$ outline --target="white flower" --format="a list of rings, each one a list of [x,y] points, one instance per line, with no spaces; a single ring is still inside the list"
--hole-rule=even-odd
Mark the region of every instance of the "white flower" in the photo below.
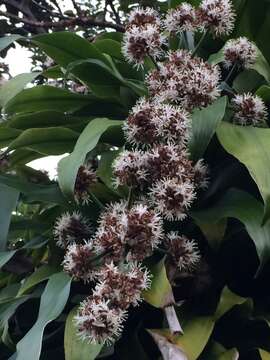
[[[152,255],[153,251],[161,241],[163,234],[163,224],[161,216],[156,212],[154,210],[150,210],[146,205],[141,204],[137,204],[132,207],[128,212],[127,217],[127,231],[125,237],[125,242],[127,249],[127,260],[140,261],[144,260],[148,256]]]
[[[147,164],[147,160],[145,154],[141,151],[137,150],[135,151],[131,151],[125,150],[116,158],[112,165],[113,171],[115,178],[115,186],[117,187],[121,185],[131,186],[136,187],[143,189],[148,181]]]
[[[130,11],[128,18],[128,27],[134,25],[139,27],[143,26],[147,24],[151,24],[161,26],[161,21],[159,17],[159,14],[155,9],[148,7],[144,8],[137,8]]]
[[[69,274],[74,277],[75,280],[82,280],[85,282],[91,281],[95,278],[96,272],[94,269],[94,265],[91,263],[91,259],[92,259],[98,255],[94,252],[92,241],[90,241],[83,244],[73,244],[68,246],[63,262],[63,267],[65,271]]]
[[[110,308],[107,301],[101,299],[89,297],[83,302],[81,304],[78,311],[78,314],[74,317],[74,321],[77,328],[77,333],[81,339],[90,343],[98,343],[100,344],[105,343],[109,344],[113,342],[121,334],[123,327],[122,323],[125,320],[126,314],[125,312],[115,308]]]
[[[195,10],[191,4],[184,2],[174,9],[170,9],[167,14],[164,22],[166,30],[170,33],[174,33],[178,34],[184,31],[193,31],[196,27],[196,19]]]
[[[202,189],[206,190],[209,184],[209,177],[208,179],[209,171],[208,166],[204,163],[203,159],[199,159],[194,166],[194,180],[195,186],[201,189]]]
[[[59,247],[65,248],[69,245],[75,242],[80,243],[84,242],[86,240],[90,239],[93,232],[92,228],[89,223],[87,219],[78,212],[74,212],[71,214],[65,213],[57,219],[53,230],[54,236],[56,240]]]
[[[91,201],[91,197],[89,191],[91,186],[97,182],[97,177],[96,173],[92,168],[90,165],[86,164],[81,166],[80,165],[77,175],[75,183],[74,192],[74,196],[75,200],[78,204],[82,203],[83,205],[87,204]]]
[[[220,92],[218,88],[220,77],[220,72],[218,67],[209,64],[198,57],[192,58],[191,53],[184,50],[178,50],[169,54],[169,60],[159,65],[161,71],[153,70],[146,78],[146,82],[148,86],[150,94],[155,98],[157,102],[169,102],[181,105],[185,109],[190,111],[197,107],[205,107],[213,102],[216,98],[220,96]]]
[[[235,64],[239,67],[245,68],[249,68],[255,63],[258,56],[256,46],[245,37],[241,37],[237,39],[232,39],[228,41],[224,47],[225,66],[229,68],[230,67]]]
[[[183,108],[165,104],[160,104],[156,102],[151,102],[142,97],[133,108],[131,111],[129,116],[123,127],[127,141],[134,145],[148,146],[153,144],[174,142],[180,145],[185,145],[189,137],[191,122],[190,115]]]
[[[179,179],[173,178],[165,178],[155,183],[152,188],[150,194],[150,200],[153,205],[161,214],[164,218],[171,221],[176,220],[182,220],[186,218],[188,209],[196,198],[194,185],[189,181],[179,181]]]
[[[179,235],[177,232],[171,232],[167,234],[166,243],[168,250],[170,254],[169,256],[171,261],[178,267],[180,271],[190,271],[194,270],[200,261],[201,257],[197,244],[194,240],[191,240],[184,236]]]
[[[264,125],[268,115],[266,107],[264,103],[260,97],[249,93],[241,95],[236,95],[232,100],[235,112],[233,118],[235,123],[241,125],[247,125],[260,126]]]
[[[234,27],[235,19],[235,13],[233,9],[232,4],[230,0],[203,0],[197,12],[198,19],[199,21],[199,25],[203,28],[209,29],[213,34],[217,37],[230,34]]]
[[[166,38],[160,31],[159,27],[157,25],[147,24],[142,27],[132,26],[127,29],[123,37],[122,51],[126,59],[131,63],[133,63],[137,66],[142,66],[146,57],[149,56],[156,60],[163,54],[162,47],[166,42]]]
[[[130,263],[122,265],[119,268],[112,263],[103,267],[99,274],[99,280],[100,280],[95,289],[93,295],[97,296],[109,301],[110,307],[119,308],[122,310],[127,310],[130,305],[137,306],[142,300],[142,292],[150,287],[151,282],[149,273],[147,269],[136,263]]]

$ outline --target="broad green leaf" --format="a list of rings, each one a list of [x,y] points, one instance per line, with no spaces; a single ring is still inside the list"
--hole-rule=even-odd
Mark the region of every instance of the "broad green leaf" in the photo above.
[[[123,57],[121,49],[121,45],[118,41],[110,39],[99,39],[94,42],[95,47],[100,51],[111,56],[120,60],[123,60],[124,57]]]
[[[262,360],[270,360],[270,353],[265,351],[266,350],[259,349],[259,353],[261,357]]]
[[[12,250],[14,251],[1,251],[0,254],[0,269],[13,257],[16,252],[16,250]]]
[[[42,237],[43,236],[39,236],[35,238],[28,242],[22,247],[16,250],[6,251],[4,251],[0,252],[0,268],[4,266],[15,254],[18,251],[20,251],[24,249],[37,249],[41,247],[47,243],[48,241],[49,240]]]
[[[49,323],[54,320],[60,315],[64,308],[68,299],[70,290],[71,278],[63,272],[60,272],[51,276],[41,297],[38,319],[34,325],[27,333],[17,344],[17,355],[16,360],[35,360],[39,359],[42,343],[42,339],[45,326]]]
[[[246,301],[248,299],[239,296],[231,291],[230,290],[229,288],[225,287],[222,292],[221,295],[219,303],[214,316],[216,321],[220,318],[226,313],[230,310],[236,305],[240,305]]]
[[[206,108],[201,110],[195,110],[192,117],[192,136],[189,143],[189,147],[192,159],[197,160],[203,157],[203,155],[207,148],[219,124],[224,117],[227,101],[227,97],[222,97]]]
[[[12,115],[18,113],[25,113],[37,111],[48,110],[63,111],[63,112],[72,111],[79,109],[85,106],[89,105],[94,102],[94,97],[89,95],[89,96],[74,93],[58,88],[46,85],[40,85],[32,88],[23,90],[17,95],[13,98],[5,105],[4,110],[8,115]]]
[[[162,308],[169,304],[173,303],[174,300],[171,286],[169,280],[168,280],[164,263],[164,260],[159,261],[161,262],[149,267],[150,272],[152,276],[151,281],[151,288],[143,292],[143,297],[145,301],[154,306],[158,308]]]
[[[79,135],[78,133],[66,128],[62,127],[51,127],[49,128],[45,128],[29,129],[24,131],[14,140],[10,143],[8,149],[13,150],[20,148],[27,148],[35,151],[45,155],[57,155],[65,153],[71,151]]]
[[[265,86],[262,86],[257,90],[256,95],[260,96],[266,103],[270,103],[270,86],[263,85]]]
[[[270,213],[270,173],[268,165],[270,161],[270,129],[239,126],[223,122],[218,128],[217,135],[220,142],[226,151],[235,157],[246,166],[250,174],[256,183],[264,200],[265,206],[265,214],[264,221],[268,220]]]
[[[0,87],[0,107],[2,107],[11,99],[23,90],[27,84],[34,80],[41,73],[37,72],[32,72],[34,73],[26,73],[20,74],[16,76],[10,80]]]
[[[79,338],[77,334],[76,329],[74,322],[74,317],[78,311],[78,307],[75,307],[69,314],[66,321],[65,330],[64,340],[65,356],[65,360],[92,360],[96,359],[102,348],[104,344],[93,344],[86,342],[88,341],[83,341]]]
[[[0,51],[1,51],[10,45],[17,40],[18,40],[23,37],[22,36],[18,34],[12,34],[14,35],[9,35],[1,37],[0,40]]]
[[[230,217],[235,218],[242,222],[255,245],[260,262],[260,268],[270,259],[270,223],[268,222],[262,226],[262,223],[264,211],[262,203],[257,200],[247,193],[235,189],[231,189],[216,203],[212,207],[200,211],[192,212],[192,216],[199,226],[201,223],[206,224],[215,224],[222,219]]]
[[[9,158],[11,166],[12,167],[19,165],[24,165],[36,159],[46,156],[28,149],[19,149],[17,150],[16,150],[11,153]]]
[[[43,281],[48,279],[60,269],[49,265],[43,265],[30,275],[24,282],[18,292],[18,296],[21,296],[28,292],[31,288]]]
[[[117,126],[119,128],[122,123],[121,121],[111,120],[105,118],[96,118],[90,122],[81,134],[74,148],[74,151],[68,156],[64,158],[59,162],[58,167],[59,184],[64,194],[68,196],[72,196],[73,194],[74,187],[77,174],[79,168],[84,161],[88,152],[94,149],[103,133],[104,133],[111,127]]]
[[[5,127],[1,127],[0,130],[0,148],[4,148],[5,147],[18,136],[21,134],[21,131],[16,129]]]
[[[29,202],[40,201],[47,203],[55,203],[65,205],[66,203],[65,199],[62,194],[57,184],[44,185],[34,184],[22,179],[20,179],[16,176],[12,175],[0,175],[0,184],[3,184],[19,191],[24,195],[24,199]],[[11,197],[8,195],[9,199]]]
[[[122,149],[118,150],[115,150],[103,153],[99,162],[99,166],[97,172],[98,177],[103,181],[106,186],[114,191],[117,191],[113,183],[113,175],[112,164],[113,162],[122,150]]]
[[[239,358],[239,354],[237,350],[238,349],[231,349],[218,356],[217,360],[238,360]]]
[[[175,336],[172,335],[169,329],[161,329],[153,330],[152,328],[150,332],[163,337],[163,341],[167,340],[169,343],[174,345],[173,349],[178,357],[173,357],[172,360],[196,360],[199,356],[205,347],[211,335],[214,328],[215,322],[212,316],[199,316],[191,319],[183,326],[184,334]],[[180,358],[180,350],[182,354]],[[169,356],[167,359],[170,360]]]
[[[6,248],[7,237],[9,229],[12,213],[12,212],[15,208],[18,200],[19,195],[19,191],[16,189],[7,186],[0,181],[0,197],[1,201],[0,212],[0,251],[4,251]]]

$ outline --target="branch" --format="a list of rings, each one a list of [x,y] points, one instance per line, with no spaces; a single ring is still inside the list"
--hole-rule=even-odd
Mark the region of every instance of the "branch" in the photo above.
[[[11,14],[7,12],[0,11],[0,15],[13,19],[33,27],[42,28],[62,28],[80,26],[95,26],[103,28],[111,28],[116,30],[120,32],[124,32],[125,28],[121,25],[96,19],[92,17],[80,17],[68,18],[64,20],[61,20],[57,22],[41,21],[35,21],[28,19],[19,17],[15,15]]]
[[[117,24],[121,25],[121,20],[119,15],[115,8],[114,3],[113,5],[113,0],[108,0],[108,4],[109,4],[113,13]]]

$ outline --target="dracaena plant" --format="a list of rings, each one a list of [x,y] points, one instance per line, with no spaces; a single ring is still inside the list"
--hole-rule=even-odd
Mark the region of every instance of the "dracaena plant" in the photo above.
[[[39,74],[24,74],[6,83],[0,91],[2,121],[0,129],[1,153],[0,189],[4,202],[0,209],[3,219],[0,259],[1,266],[0,319],[3,358],[36,360],[56,356],[67,360],[104,358],[111,359],[268,359],[270,348],[266,339],[270,332],[267,320],[269,293],[264,284],[269,274],[269,165],[270,138],[268,119],[270,68],[266,59],[256,45],[254,32],[250,40],[240,30],[242,10],[250,20],[253,14],[237,1],[221,0],[203,0],[199,1],[159,3],[154,8],[133,6],[127,17],[124,34],[103,32],[92,44],[72,33],[52,33],[25,38],[12,36],[5,38],[6,45],[14,41],[31,43],[43,50],[57,65]],[[51,181],[46,173],[34,170],[26,163],[47,155],[57,155],[70,153],[59,161],[57,179]],[[54,86],[38,85],[22,90],[28,82],[36,78],[57,79]],[[75,93],[83,87],[83,94]]]

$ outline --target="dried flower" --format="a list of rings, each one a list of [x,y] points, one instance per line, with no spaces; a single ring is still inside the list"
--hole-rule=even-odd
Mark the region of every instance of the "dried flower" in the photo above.
[[[164,218],[171,221],[176,220],[183,220],[187,215],[187,211],[196,197],[195,192],[195,188],[193,184],[189,180],[181,181],[176,178],[164,178],[154,184],[150,192],[150,200],[153,205],[161,214]]]
[[[87,219],[82,216],[79,212],[73,212],[72,214],[66,213],[57,219],[53,230],[54,236],[57,241],[57,245],[60,247],[65,248],[69,245],[73,243],[82,243],[86,240],[90,239],[93,231]]]
[[[142,291],[148,289],[151,283],[148,270],[135,263],[131,263],[121,266],[121,268],[117,267],[112,263],[110,263],[103,267],[99,275],[100,280],[94,292],[94,296],[99,296],[108,301],[111,307],[118,308],[122,310],[127,310],[130,305],[137,306],[140,301],[142,301],[141,295]]]
[[[147,183],[148,179],[147,178],[148,174],[147,173],[147,166],[146,157],[144,153],[138,150],[136,151],[129,151],[125,150],[116,158],[113,164],[113,172],[115,176],[115,184],[117,188],[120,185],[124,185],[128,186],[137,187],[143,189]]]
[[[208,179],[209,171],[208,166],[205,164],[204,163],[203,159],[199,159],[194,166],[194,180],[195,186],[199,188],[204,190],[207,189],[209,182],[209,177]]]
[[[96,274],[96,270],[94,270],[94,265],[91,261],[96,257],[96,253],[94,251],[92,241],[81,244],[73,244],[68,247],[64,258],[63,265],[64,270],[76,280],[83,280],[85,283],[94,279]]]
[[[160,70],[154,70],[147,76],[146,81],[151,95],[156,98],[156,102],[171,102],[180,105],[187,110],[191,110],[197,107],[205,107],[213,102],[220,94],[218,87],[218,85],[220,78],[220,72],[218,67],[207,63],[198,57],[192,58],[191,53],[185,50],[178,50],[169,54],[169,60],[159,65]]]
[[[232,4],[230,0],[203,0],[197,11],[198,22],[201,27],[211,31],[213,35],[217,37],[230,34],[234,27],[235,17],[235,13]]]
[[[162,55],[162,47],[166,42],[165,36],[161,34],[159,27],[156,25],[151,24],[147,24],[141,27],[135,26],[128,27],[125,33],[123,38],[123,42],[122,51],[126,59],[131,63],[133,63],[137,66],[142,66],[146,57],[149,56],[156,60]]]
[[[225,44],[224,49],[225,66],[229,68],[230,67],[235,64],[239,67],[244,68],[249,68],[255,63],[258,56],[256,46],[245,37],[241,37],[237,39],[231,39]]]
[[[77,328],[78,334],[82,340],[86,340],[90,343],[105,343],[109,344],[113,342],[115,338],[119,337],[122,331],[123,327],[122,323],[125,319],[126,313],[116,308],[112,308],[108,305],[108,301],[96,297],[94,298],[90,296],[86,300],[82,302],[80,306],[77,315],[73,318]]]
[[[240,95],[236,95],[232,100],[235,111],[234,116],[234,123],[242,125],[247,125],[260,126],[264,124],[267,118],[267,110],[265,105],[261,98],[257,96],[250,93]]]
[[[148,24],[156,25],[161,26],[161,22],[159,16],[159,14],[155,9],[148,7],[144,8],[137,8],[133,10],[129,13],[128,20],[128,27],[133,26],[141,27]]]
[[[96,172],[92,169],[90,165],[83,165],[79,167],[75,184],[74,193],[75,201],[78,203],[87,204],[91,201],[91,197],[89,191],[91,186],[97,182],[97,177]]]
[[[154,210],[150,210],[146,205],[141,204],[137,204],[130,209],[127,214],[127,222],[125,240],[127,256],[127,260],[141,261],[152,254],[154,250],[160,242],[163,235],[162,222],[161,216],[156,212]]]
[[[194,31],[196,27],[196,17],[195,10],[191,4],[185,2],[183,3],[182,3],[174,9],[170,9],[167,14],[164,22],[166,30],[170,33],[174,33],[178,34],[184,31]]]
[[[189,240],[186,236],[180,235],[176,232],[171,232],[167,234],[166,243],[168,250],[169,254],[169,259],[174,265],[178,267],[180,271],[190,271],[194,270],[200,261],[201,257],[197,244],[194,240]]]

